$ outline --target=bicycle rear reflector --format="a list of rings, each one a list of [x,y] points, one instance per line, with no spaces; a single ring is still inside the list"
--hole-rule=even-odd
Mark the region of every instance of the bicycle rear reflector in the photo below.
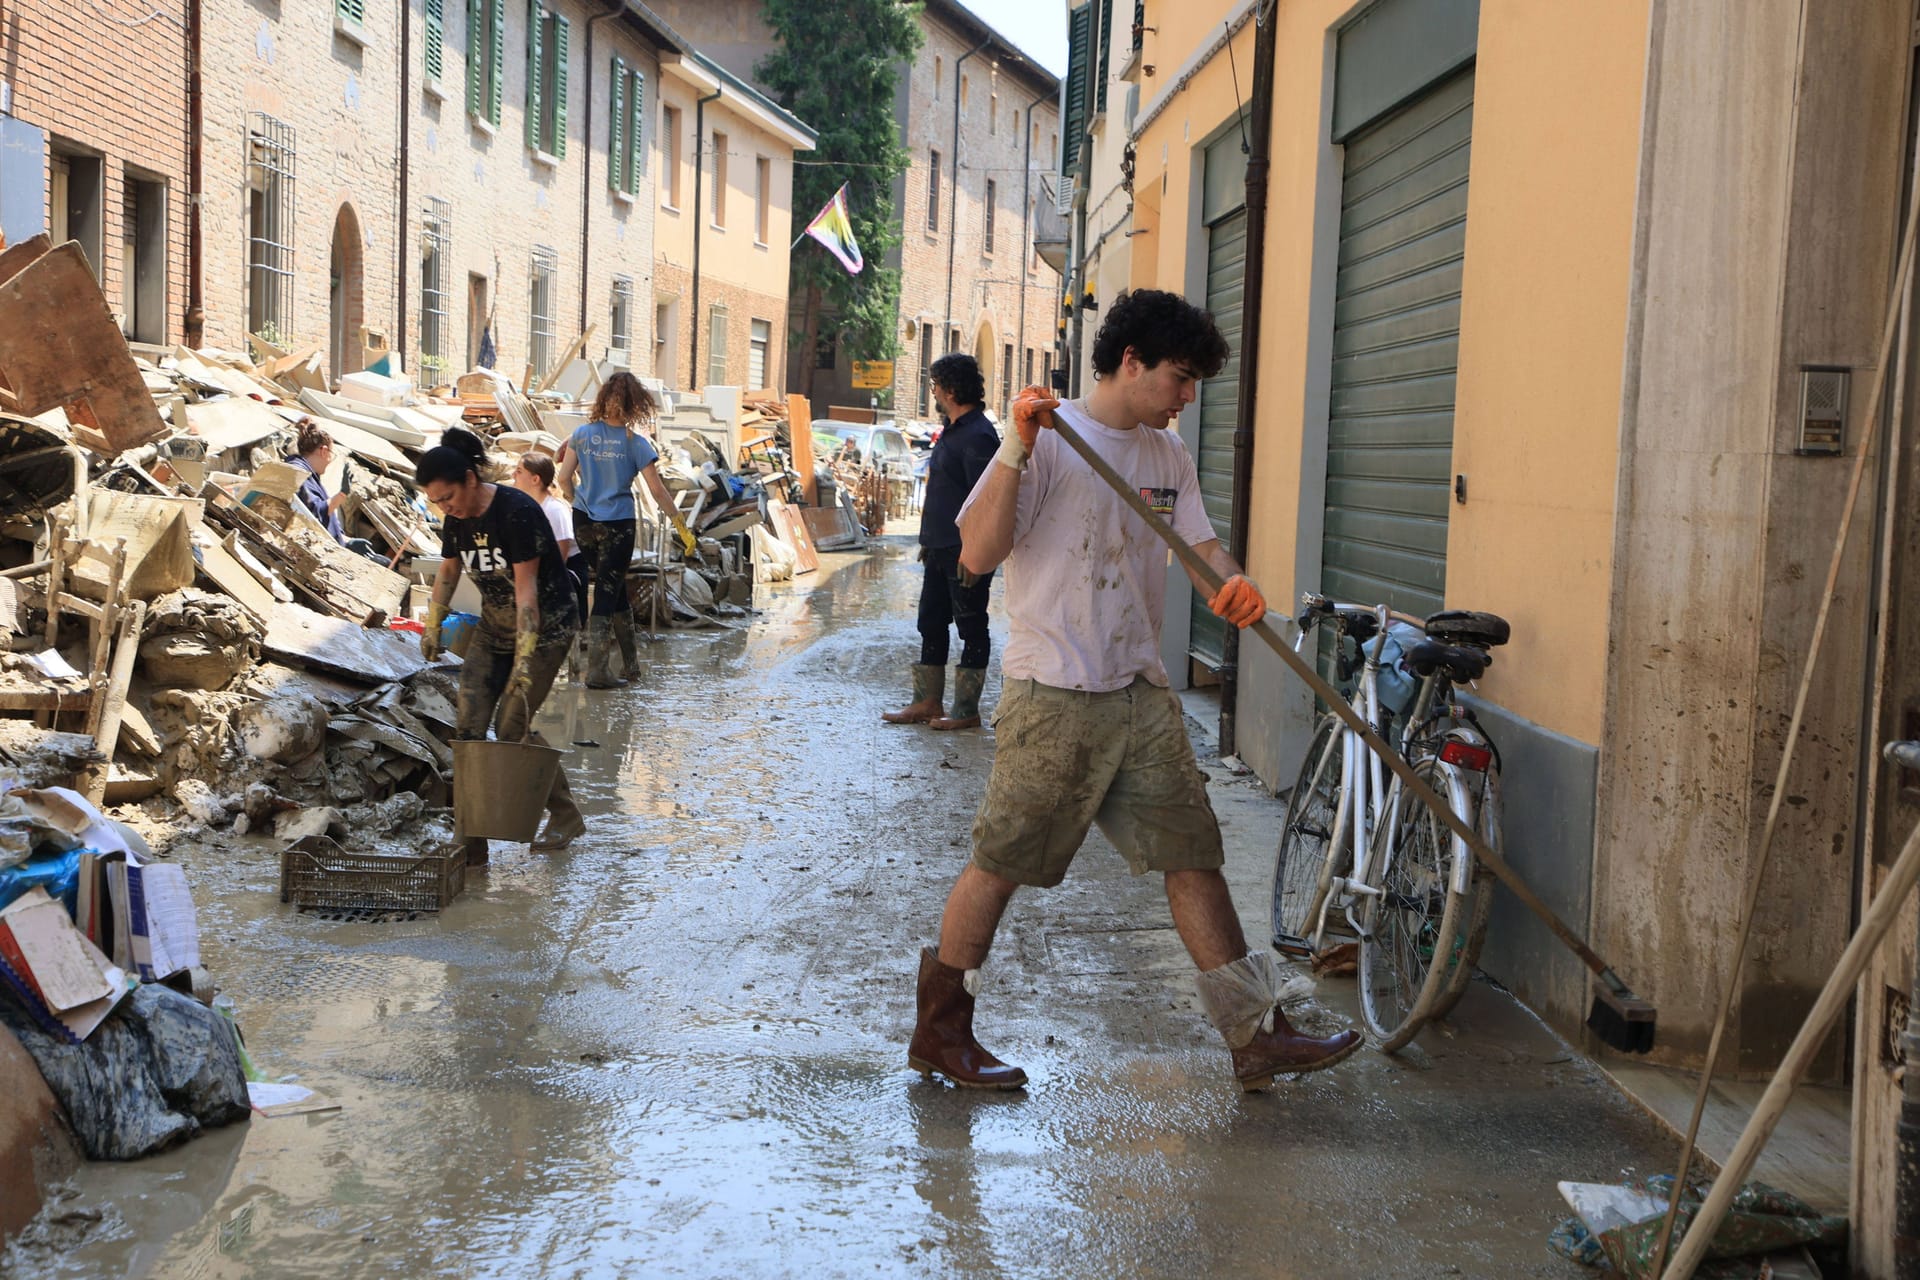
[[[1445,742],[1438,757],[1444,763],[1479,773],[1486,773],[1492,762],[1492,750],[1487,747],[1477,746],[1457,740]]]

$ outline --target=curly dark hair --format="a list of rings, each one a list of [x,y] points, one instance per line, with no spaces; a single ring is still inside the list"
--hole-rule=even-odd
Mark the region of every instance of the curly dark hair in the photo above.
[[[1169,360],[1182,361],[1202,378],[1215,377],[1228,361],[1229,349],[1211,314],[1171,292],[1147,289],[1120,292],[1110,305],[1094,339],[1091,364],[1097,377],[1109,377],[1117,371],[1130,347],[1149,369]]]
[[[932,382],[945,390],[961,405],[979,406],[985,403],[985,383],[978,364],[973,356],[956,352],[942,356],[931,364],[929,371]]]
[[[593,419],[613,426],[626,428],[649,425],[660,411],[657,401],[638,378],[629,372],[621,371],[611,375],[599,391],[592,408]]]

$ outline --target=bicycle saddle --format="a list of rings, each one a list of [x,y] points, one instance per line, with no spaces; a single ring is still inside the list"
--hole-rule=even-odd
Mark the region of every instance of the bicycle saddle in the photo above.
[[[1406,664],[1417,674],[1424,677],[1442,669],[1449,679],[1457,683],[1467,682],[1479,678],[1492,663],[1491,654],[1482,649],[1448,644],[1429,639],[1416,643],[1405,657]]]
[[[1510,637],[1510,624],[1504,619],[1491,613],[1460,610],[1447,610],[1432,615],[1426,620],[1425,629],[1430,637],[1451,644],[1466,644],[1485,648],[1506,644]]]

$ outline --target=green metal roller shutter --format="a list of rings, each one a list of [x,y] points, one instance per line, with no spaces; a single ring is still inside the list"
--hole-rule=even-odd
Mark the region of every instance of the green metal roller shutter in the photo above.
[[[1241,147],[1242,133],[1235,128],[1206,147],[1203,170],[1202,219],[1206,227],[1208,253],[1204,303],[1229,345],[1229,360],[1218,376],[1204,381],[1198,390],[1199,422],[1195,462],[1206,511],[1222,544],[1231,546],[1233,469],[1233,439],[1237,420],[1247,228],[1245,205],[1246,156]],[[1206,608],[1205,598],[1197,594],[1190,614],[1189,653],[1207,667],[1219,667],[1226,625]]]
[[[1385,604],[1412,614],[1431,613],[1443,605],[1462,265],[1464,256],[1473,78],[1471,71],[1454,78],[1346,141],[1334,331],[1321,588],[1339,600]]]

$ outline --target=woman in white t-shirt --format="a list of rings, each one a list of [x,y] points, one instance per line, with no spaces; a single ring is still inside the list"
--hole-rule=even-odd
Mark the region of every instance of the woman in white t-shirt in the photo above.
[[[586,561],[575,540],[571,507],[554,489],[556,470],[553,460],[545,454],[529,452],[522,456],[513,474],[513,485],[538,501],[549,522],[562,559],[573,578],[580,615],[584,619],[586,606]]]

